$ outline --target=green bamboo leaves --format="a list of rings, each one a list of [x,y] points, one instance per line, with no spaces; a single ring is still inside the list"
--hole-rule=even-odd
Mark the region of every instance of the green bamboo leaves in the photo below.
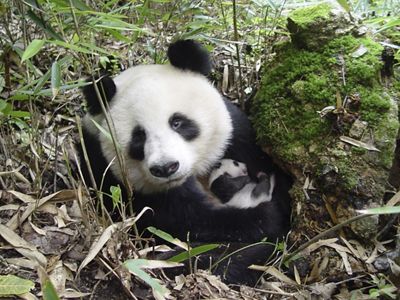
[[[27,46],[27,47],[22,55],[21,62],[21,63],[29,59],[35,55],[41,50],[45,43],[45,40],[35,39]]]
[[[17,295],[21,295],[27,293],[34,287],[34,283],[32,281],[24,279],[21,278],[13,275],[5,275],[0,276],[0,297]]]

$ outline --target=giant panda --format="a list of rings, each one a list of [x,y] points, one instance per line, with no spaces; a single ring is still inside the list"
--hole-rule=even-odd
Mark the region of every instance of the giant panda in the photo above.
[[[170,45],[167,54],[170,64],[160,65],[140,65],[127,69],[114,78],[104,75],[94,80],[83,89],[88,109],[82,123],[84,144],[81,148],[81,167],[85,180],[102,186],[103,192],[108,193],[111,185],[121,185],[127,181],[134,191],[133,204],[135,212],[139,212],[145,207],[150,207],[153,211],[144,214],[139,220],[137,225],[141,231],[149,226],[153,226],[185,241],[189,238],[192,243],[222,242],[243,245],[248,245],[266,239],[272,243],[288,234],[290,222],[290,198],[288,193],[291,183],[290,177],[276,167],[256,144],[255,134],[247,117],[240,109],[222,97],[206,77],[212,69],[209,54],[200,44],[192,40],[180,40]],[[199,182],[198,178],[207,175],[210,170],[221,158],[233,159],[245,163],[250,177],[254,179],[259,172],[274,172],[276,179],[272,200],[253,207],[218,207],[209,200],[209,194]],[[259,274],[246,268],[251,264],[262,264],[275,248],[267,243],[247,248],[229,260],[229,266],[217,267],[216,273],[222,275],[225,282],[254,284]],[[98,125],[108,130],[109,122],[115,130],[116,143],[100,130]],[[122,155],[124,161],[120,165],[116,158],[116,146]],[[104,108],[108,110],[111,120],[107,119],[103,113]],[[88,167],[83,158],[86,152],[90,163]],[[89,167],[94,177],[90,176]],[[98,99],[99,93],[103,101]]]

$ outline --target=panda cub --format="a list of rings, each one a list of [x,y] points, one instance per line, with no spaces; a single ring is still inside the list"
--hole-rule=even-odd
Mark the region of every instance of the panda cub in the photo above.
[[[258,183],[252,181],[248,174],[246,164],[230,159],[223,159],[215,165],[209,176],[209,186],[210,190],[224,205],[241,208],[257,207],[261,203],[271,201],[273,192],[275,185],[275,174],[268,175],[262,171],[257,174]]]

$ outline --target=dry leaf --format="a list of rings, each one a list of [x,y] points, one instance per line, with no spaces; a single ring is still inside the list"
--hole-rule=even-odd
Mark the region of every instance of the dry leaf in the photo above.
[[[146,211],[151,209],[149,207],[145,207],[136,217],[129,218],[124,221],[113,224],[106,228],[98,239],[98,240],[93,243],[86,257],[82,262],[78,269],[77,274],[79,274],[82,269],[90,262],[93,260],[107,242],[117,230],[123,230],[128,227],[131,227]]]
[[[49,277],[55,288],[58,294],[63,294],[65,290],[65,286],[67,277],[67,272],[61,260],[59,260],[54,267],[54,268],[49,275]]]
[[[229,67],[228,65],[224,65],[223,73],[222,88],[222,93],[226,94],[228,88],[229,80]]]
[[[394,206],[400,202],[400,191],[398,191],[387,203],[386,205],[389,206]]]
[[[346,136],[340,136],[340,138],[339,139],[344,142],[352,145],[358,147],[363,148],[367,150],[380,152],[381,151],[374,146],[370,144],[365,143]]]
[[[305,252],[310,253],[314,251],[323,246],[329,246],[329,245],[334,243],[338,241],[338,239],[336,238],[332,238],[330,239],[320,240],[309,246],[304,250]]]
[[[89,296],[93,293],[85,293],[74,290],[70,288],[68,290],[67,288],[61,296],[64,298],[69,299],[82,299],[87,296]]]
[[[296,285],[296,282],[291,279],[287,276],[274,267],[272,266],[265,266],[255,265],[251,265],[249,268],[249,269],[261,271],[271,275],[275,277],[281,281],[288,284],[292,284]]]
[[[31,244],[26,241],[9,228],[1,224],[0,225],[0,234],[8,243],[14,247],[17,252],[35,262],[37,262],[42,266],[46,266],[47,260],[45,256],[41,253]]]
[[[26,203],[29,203],[27,207],[21,216],[18,214],[14,215],[9,221],[7,225],[11,230],[15,230],[21,224],[37,209],[46,203],[51,200],[58,201],[70,201],[76,199],[76,195],[75,191],[71,190],[62,190],[42,198],[38,200],[36,200],[31,197],[15,191],[10,191],[11,195],[12,194]]]
[[[7,263],[17,266],[28,269],[35,270],[38,264],[30,259],[22,258],[18,257],[20,258],[6,258],[4,259],[8,262]]]

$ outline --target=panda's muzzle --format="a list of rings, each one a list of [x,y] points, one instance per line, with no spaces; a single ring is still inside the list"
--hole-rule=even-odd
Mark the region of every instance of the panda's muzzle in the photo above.
[[[169,177],[178,171],[179,167],[179,162],[177,161],[171,161],[173,162],[169,162],[163,165],[155,165],[149,168],[151,174],[156,177],[165,178]]]

